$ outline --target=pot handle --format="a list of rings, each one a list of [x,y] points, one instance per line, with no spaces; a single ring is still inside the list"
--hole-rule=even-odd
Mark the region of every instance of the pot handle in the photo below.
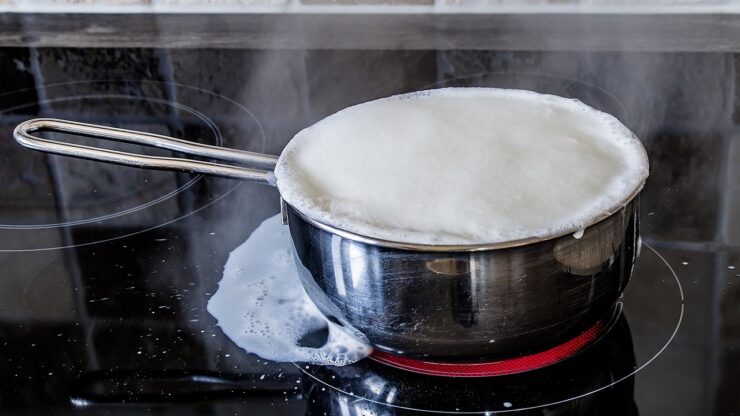
[[[234,179],[241,179],[276,186],[275,176],[272,170],[279,159],[275,156],[197,143],[161,135],[71,121],[47,118],[27,120],[16,127],[13,134],[16,141],[25,147],[42,152],[140,168],[198,173],[206,175]],[[187,159],[144,155],[40,138],[31,134],[38,131],[49,131],[100,139],[131,143],[170,150],[184,154],[231,162],[255,165],[266,170]]]

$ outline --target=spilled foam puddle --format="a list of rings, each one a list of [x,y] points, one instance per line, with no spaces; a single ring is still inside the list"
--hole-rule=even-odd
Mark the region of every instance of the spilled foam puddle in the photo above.
[[[310,299],[301,285],[292,252],[292,243],[287,226],[282,225],[279,214],[264,221],[249,237],[246,241],[230,253],[219,288],[209,301],[207,307],[208,312],[215,317],[224,333],[241,348],[264,359],[280,362],[303,362],[320,365],[347,365],[366,357],[372,352],[371,347],[356,339],[337,325],[327,320]]]

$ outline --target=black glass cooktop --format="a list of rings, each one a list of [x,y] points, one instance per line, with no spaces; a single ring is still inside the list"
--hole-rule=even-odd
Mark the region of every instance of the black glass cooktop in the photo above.
[[[733,54],[589,52],[160,50],[156,49],[0,49],[0,179],[4,183],[0,211],[0,412],[11,414],[178,414],[322,415],[489,414],[500,412],[551,415],[731,415],[740,413],[740,268],[740,127],[740,88],[735,80],[740,62]],[[651,176],[641,198],[643,247],[632,280],[616,308],[607,334],[572,358],[539,370],[513,375],[475,379],[447,378],[406,373],[368,359],[343,368],[268,362],[237,347],[221,331],[205,308],[219,281],[228,255],[264,220],[279,212],[278,191],[268,186],[182,173],[139,170],[35,153],[17,146],[10,135],[16,124],[32,117],[56,117],[149,131],[200,142],[277,154],[298,130],[346,106],[387,95],[443,86],[490,86],[524,88],[576,98],[617,116],[643,140],[650,154]],[[110,148],[168,155],[166,151],[108,142]]]

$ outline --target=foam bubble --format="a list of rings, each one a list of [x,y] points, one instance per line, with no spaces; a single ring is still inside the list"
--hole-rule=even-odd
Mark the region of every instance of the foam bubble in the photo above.
[[[446,88],[390,97],[361,104],[343,110],[298,133],[282,153],[275,172],[280,193],[286,201],[311,218],[358,234],[395,241],[423,244],[481,244],[574,233],[624,205],[629,197],[642,187],[648,174],[647,155],[640,141],[614,117],[594,109],[576,100],[526,91],[488,88]]]
[[[299,361],[314,364],[340,366],[356,362],[373,352],[370,346],[354,338],[339,326],[327,320],[310,299],[300,283],[292,254],[292,243],[287,227],[281,224],[280,214],[266,220],[254,231],[246,241],[230,253],[219,288],[208,302],[207,309],[217,320],[224,333],[240,347],[265,359],[281,362]],[[298,345],[300,341],[306,334],[328,328],[328,337],[325,345],[315,348]]]

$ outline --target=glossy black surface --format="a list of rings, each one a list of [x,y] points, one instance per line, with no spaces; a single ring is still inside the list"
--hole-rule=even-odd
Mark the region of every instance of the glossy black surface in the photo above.
[[[572,359],[538,370],[521,374],[486,378],[454,379],[416,375],[395,370],[367,359],[360,365],[344,368],[310,367],[308,374],[319,379],[331,379],[345,392],[365,392],[366,400],[350,400],[351,395],[342,394],[336,389],[323,390],[317,386],[308,395],[320,399],[311,408],[318,414],[321,407],[327,406],[332,410],[330,414],[382,414],[387,411],[386,402],[402,402],[407,409],[394,409],[395,414],[411,413],[411,409],[423,408],[451,412],[474,412],[484,408],[493,411],[505,411],[514,407],[513,398],[517,398],[516,405],[523,413],[542,414],[571,414],[638,415],[633,399],[634,380],[629,378],[608,388],[602,388],[632,372],[636,364],[630,331],[626,319],[621,316],[609,333]],[[581,395],[582,400],[566,400]]]
[[[556,399],[564,403],[527,410],[531,414],[731,415],[740,413],[738,350],[740,343],[740,258],[740,132],[736,72],[740,64],[733,54],[710,53],[383,51],[71,49],[0,49],[0,178],[3,184],[0,212],[0,410],[4,414],[252,414],[256,415],[355,414],[365,406],[368,414],[411,414],[400,398],[426,409],[453,412],[467,403],[470,411],[505,410]],[[467,396],[464,383],[405,375],[364,362],[345,369],[327,369],[265,362],[233,345],[204,308],[220,277],[228,254],[263,220],[279,212],[277,191],[269,187],[182,174],[143,171],[46,156],[18,148],[9,133],[19,121],[38,116],[56,116],[153,131],[200,141],[277,154],[297,130],[343,107],[377,97],[451,83],[519,87],[572,96],[616,114],[644,140],[651,158],[651,176],[641,197],[643,251],[624,296],[624,312],[634,353],[631,357],[625,338],[599,353],[562,364],[576,366],[564,375],[549,369],[551,383],[541,383],[539,373],[523,374],[506,383],[497,380],[479,381]],[[604,389],[577,399],[575,393],[598,386]],[[684,301],[668,266],[673,268],[682,285]],[[627,378],[607,388],[617,373]],[[192,373],[208,376],[193,384]],[[150,394],[135,404],[137,392]],[[226,378],[224,384],[201,383]]]

